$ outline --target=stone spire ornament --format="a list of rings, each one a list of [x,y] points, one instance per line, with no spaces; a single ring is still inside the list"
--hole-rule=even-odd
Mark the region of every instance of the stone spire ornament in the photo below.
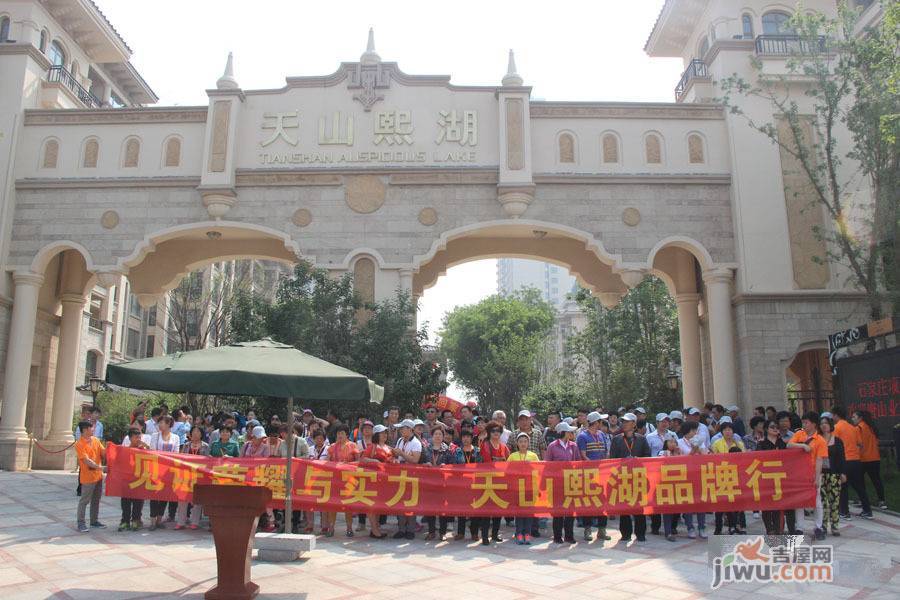
[[[233,57],[232,52],[229,52],[224,72],[222,76],[216,82],[217,89],[240,89],[240,86],[234,76],[233,63]]]
[[[375,50],[374,37],[374,30],[370,27],[368,34],[368,37],[366,51],[360,56],[360,63],[364,65],[372,65],[380,63],[381,59]]]
[[[517,72],[514,54],[513,50],[510,48],[509,53],[507,73],[503,78],[501,82],[503,86],[523,86],[523,79]]]

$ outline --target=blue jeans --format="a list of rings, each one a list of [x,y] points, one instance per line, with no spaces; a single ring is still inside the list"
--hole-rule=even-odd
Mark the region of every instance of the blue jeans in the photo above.
[[[705,523],[706,513],[700,512],[702,513],[685,513],[684,516],[685,521],[688,531],[692,531],[694,528],[694,518],[696,515],[697,521],[697,525],[700,530],[705,530]]]
[[[515,521],[515,525],[516,535],[526,535],[530,536],[532,533],[532,526],[534,519],[533,517],[516,517]]]

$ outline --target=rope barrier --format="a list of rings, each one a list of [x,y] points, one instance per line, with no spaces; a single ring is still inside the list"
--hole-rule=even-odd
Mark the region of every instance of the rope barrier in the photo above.
[[[62,453],[66,451],[74,446],[76,442],[73,442],[64,448],[56,451],[50,450],[41,445],[38,441],[32,438],[33,444],[46,453],[51,454],[55,454]]]

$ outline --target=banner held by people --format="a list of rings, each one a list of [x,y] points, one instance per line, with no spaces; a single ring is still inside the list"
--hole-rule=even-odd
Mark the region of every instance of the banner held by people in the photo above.
[[[748,453],[574,462],[522,462],[437,466],[396,464],[364,464],[298,460],[293,463],[294,488],[292,498],[294,510],[373,512],[380,514],[401,514],[473,516],[550,514],[556,516],[614,514],[640,514],[756,510],[779,510],[814,505],[816,489],[809,460],[801,449],[757,453]],[[106,495],[172,501],[189,501],[195,484],[270,486],[273,492],[273,507],[282,508],[285,495],[285,462],[272,459],[228,459],[153,452],[109,445]]]

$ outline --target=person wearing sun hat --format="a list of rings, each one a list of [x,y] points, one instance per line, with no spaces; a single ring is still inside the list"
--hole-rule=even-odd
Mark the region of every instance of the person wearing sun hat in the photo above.
[[[622,433],[613,438],[611,445],[610,458],[616,458],[620,459],[646,457],[650,457],[650,448],[645,437],[635,432],[637,418],[634,413],[626,413],[622,418]],[[623,541],[627,543],[631,538],[634,533],[638,542],[646,542],[646,520],[643,513],[620,515],[619,520],[619,526]]]
[[[701,419],[701,411],[695,407],[690,407],[687,411],[687,419],[698,423],[698,431],[697,436],[701,444],[708,447],[711,441],[711,435],[708,427]]]
[[[596,411],[591,411],[586,418],[588,428],[577,435],[576,441],[581,459],[587,461],[598,461],[608,458],[610,446],[610,436],[602,431],[603,415]],[[598,531],[596,540],[601,541],[610,539],[606,532],[608,518],[604,515],[598,516],[584,516],[581,523],[584,528],[583,537],[584,541],[593,541],[591,527],[596,520]]]
[[[577,428],[563,420],[556,426],[556,430],[560,437],[552,442],[547,448],[546,461],[564,461],[568,462],[577,461],[581,459],[577,444],[573,441]],[[570,544],[575,543],[574,532],[574,517],[570,516],[561,517],[555,516],[552,520],[554,543],[561,544],[565,542]]]
[[[415,422],[411,419],[405,419],[392,427],[399,430],[399,436],[392,452],[399,463],[418,464],[423,450],[422,442],[414,434]],[[415,538],[416,518],[411,515],[398,515],[398,530],[393,537],[397,539],[405,538],[411,540]]]

